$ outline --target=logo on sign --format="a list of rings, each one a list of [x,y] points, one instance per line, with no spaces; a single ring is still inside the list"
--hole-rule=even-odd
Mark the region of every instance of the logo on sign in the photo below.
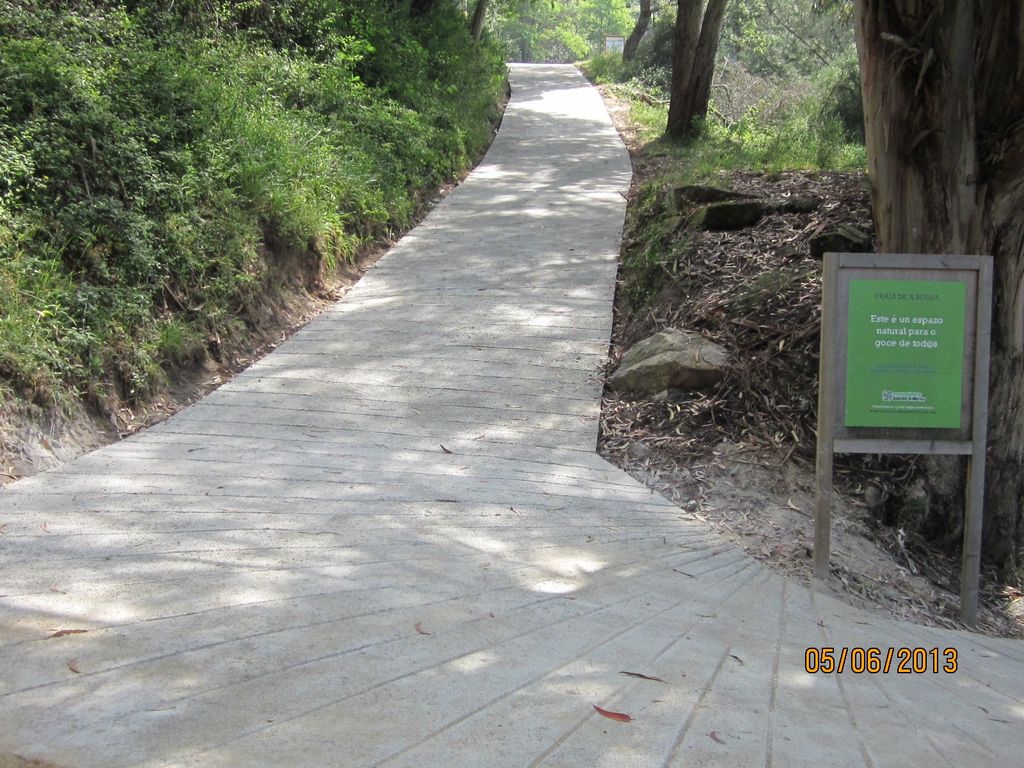
[[[922,403],[927,402],[927,398],[923,393],[918,391],[896,392],[889,390],[884,390],[882,393],[882,400],[885,402],[911,402]]]

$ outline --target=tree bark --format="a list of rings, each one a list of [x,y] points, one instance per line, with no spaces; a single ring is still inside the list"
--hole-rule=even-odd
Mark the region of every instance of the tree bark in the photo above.
[[[622,55],[622,60],[626,62],[632,61],[635,57],[639,44],[646,33],[649,26],[652,15],[651,3],[650,0],[640,0],[640,7],[638,17],[635,26],[625,42]]]
[[[1024,544],[1024,243],[1024,85],[1024,9],[1020,0],[985,4],[954,0],[856,0],[856,31],[861,66],[873,208],[880,248],[884,252],[993,254],[995,281],[984,543],[984,558],[1003,569],[1012,567]]]
[[[470,25],[470,30],[473,40],[480,41],[483,31],[485,22],[488,0],[477,0],[474,10]]]
[[[677,13],[673,43],[671,96],[666,135],[671,138],[680,139],[692,137],[697,131],[696,120],[705,117],[707,113],[718,45],[726,7],[728,0],[710,0],[704,13],[702,0],[677,0]]]

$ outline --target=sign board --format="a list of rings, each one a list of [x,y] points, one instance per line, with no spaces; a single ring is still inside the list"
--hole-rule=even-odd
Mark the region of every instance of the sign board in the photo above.
[[[818,492],[815,526],[815,574],[822,579],[828,574],[833,453],[900,453],[955,454],[970,456],[961,598],[962,615],[972,624],[976,613],[986,432],[991,302],[992,257],[885,254],[825,254],[819,387],[817,480]]]
[[[961,414],[966,286],[963,282],[853,279],[849,283],[844,425],[850,427],[894,427],[961,428]]]
[[[625,38],[621,36],[605,35],[604,40],[604,49],[606,53],[622,53],[624,49]]]

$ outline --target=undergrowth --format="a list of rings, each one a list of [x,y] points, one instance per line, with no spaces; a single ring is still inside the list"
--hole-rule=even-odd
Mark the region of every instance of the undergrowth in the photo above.
[[[352,257],[360,244],[407,227],[426,193],[464,169],[487,142],[504,74],[500,58],[488,44],[474,45],[452,3],[415,17],[408,3],[370,4],[305,0],[277,3],[36,3],[0,0],[0,396],[22,395],[44,405],[67,404],[82,396],[99,403],[110,397],[142,400],[163,382],[167,370],[199,359],[249,330],[263,296],[278,289],[274,261],[286,253],[314,275]]]
[[[842,58],[813,78],[797,79],[784,83],[756,77],[726,62],[719,65],[719,87],[714,90],[708,113],[696,138],[683,144],[661,140],[667,123],[670,72],[662,68],[638,70],[623,64],[618,54],[599,54],[580,64],[590,80],[606,84],[630,105],[630,118],[649,154],[670,156],[674,171],[687,181],[705,181],[725,171],[758,169],[769,172],[788,170],[864,170],[867,161],[862,134],[862,116],[858,111],[860,95],[856,85],[856,61]],[[735,97],[740,84],[749,92],[744,99]]]

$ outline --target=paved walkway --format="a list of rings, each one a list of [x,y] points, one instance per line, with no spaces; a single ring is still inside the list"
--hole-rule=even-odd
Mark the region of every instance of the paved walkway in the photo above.
[[[595,91],[571,67],[515,67],[512,100],[487,160],[341,302],[263,360],[199,404],[142,434],[0,492],[0,766],[21,754],[71,768],[131,766],[393,766],[630,768],[648,766],[1020,766],[1024,744],[1024,644],[897,623],[853,610],[772,573],[596,455],[600,362],[605,356],[629,162]],[[807,675],[803,670],[806,646],[957,648],[956,674]],[[593,706],[630,714],[631,723],[606,719]]]

